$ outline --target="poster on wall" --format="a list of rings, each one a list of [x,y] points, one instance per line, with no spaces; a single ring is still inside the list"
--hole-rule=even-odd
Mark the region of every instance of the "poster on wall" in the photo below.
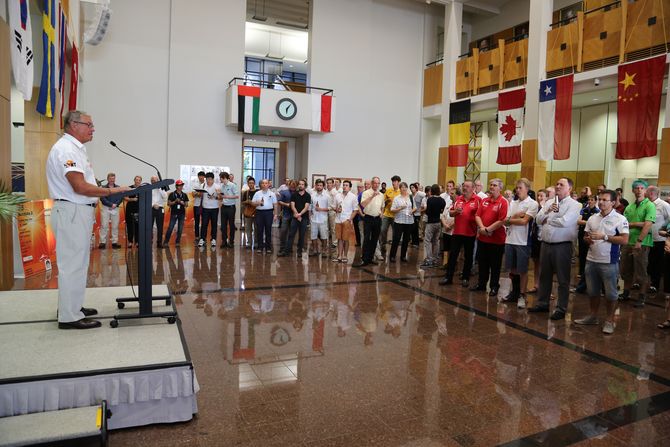
[[[230,167],[226,166],[217,166],[195,165],[180,165],[180,174],[179,178],[184,182],[184,192],[191,192],[198,182],[198,178],[197,173],[201,171],[206,172],[204,173],[211,172],[214,174],[214,180],[217,185],[220,181],[218,175],[222,172],[226,172],[230,173],[231,171]],[[233,180],[239,184],[238,179]]]
[[[17,220],[20,250],[24,272],[26,277],[52,270],[52,264],[55,260],[55,240],[51,232],[51,228],[47,228],[45,213],[45,208],[49,209],[49,218],[52,203],[45,204],[44,200],[37,200],[24,203],[20,205]],[[49,232],[52,236],[47,236]]]

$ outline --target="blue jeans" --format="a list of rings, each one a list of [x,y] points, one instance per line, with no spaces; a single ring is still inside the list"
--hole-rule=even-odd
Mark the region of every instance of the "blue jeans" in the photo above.
[[[171,213],[170,218],[168,229],[165,236],[165,244],[169,243],[175,224],[177,222],[177,231],[175,243],[180,243],[180,240],[182,233],[184,222],[185,214],[179,214]]]
[[[598,263],[586,260],[585,273],[588,295],[592,297],[599,296],[604,285],[605,296],[608,301],[616,301],[618,297],[617,286],[619,271],[618,264]]]

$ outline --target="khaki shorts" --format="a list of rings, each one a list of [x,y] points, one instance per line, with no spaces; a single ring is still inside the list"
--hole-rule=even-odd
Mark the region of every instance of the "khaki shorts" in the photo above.
[[[355,241],[355,234],[353,225],[351,221],[346,221],[342,223],[335,223],[335,233],[338,240],[348,241],[350,242]]]

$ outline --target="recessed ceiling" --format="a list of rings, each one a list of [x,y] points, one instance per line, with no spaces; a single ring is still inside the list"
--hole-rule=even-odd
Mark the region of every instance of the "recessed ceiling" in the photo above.
[[[270,25],[279,26],[291,29],[307,29],[309,22],[309,12],[310,2],[307,0],[247,0],[247,21],[263,23]]]

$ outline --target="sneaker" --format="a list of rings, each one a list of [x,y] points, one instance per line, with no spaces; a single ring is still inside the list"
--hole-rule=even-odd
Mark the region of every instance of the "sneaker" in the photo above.
[[[204,239],[200,239],[197,245],[199,246],[197,247],[204,247],[205,243]]]
[[[210,243],[210,244],[212,248],[216,248],[216,240],[214,239],[212,239]]]
[[[520,309],[525,309],[526,307],[526,301],[525,296],[522,295],[518,298],[517,303],[517,308]]]
[[[608,321],[606,321],[603,326],[602,331],[604,333],[609,335],[613,333],[616,326],[615,323]]]
[[[633,290],[639,290],[640,288],[640,284],[638,283],[634,283],[631,288]]]
[[[625,301],[629,299],[630,297],[630,291],[625,289],[624,290],[620,295],[619,293],[618,299],[621,301]]]
[[[657,292],[657,288],[653,286],[649,286],[648,291],[649,294],[656,294]]]
[[[600,324],[598,318],[592,315],[583,318],[577,319],[574,320],[574,323],[580,325],[596,325]]]

